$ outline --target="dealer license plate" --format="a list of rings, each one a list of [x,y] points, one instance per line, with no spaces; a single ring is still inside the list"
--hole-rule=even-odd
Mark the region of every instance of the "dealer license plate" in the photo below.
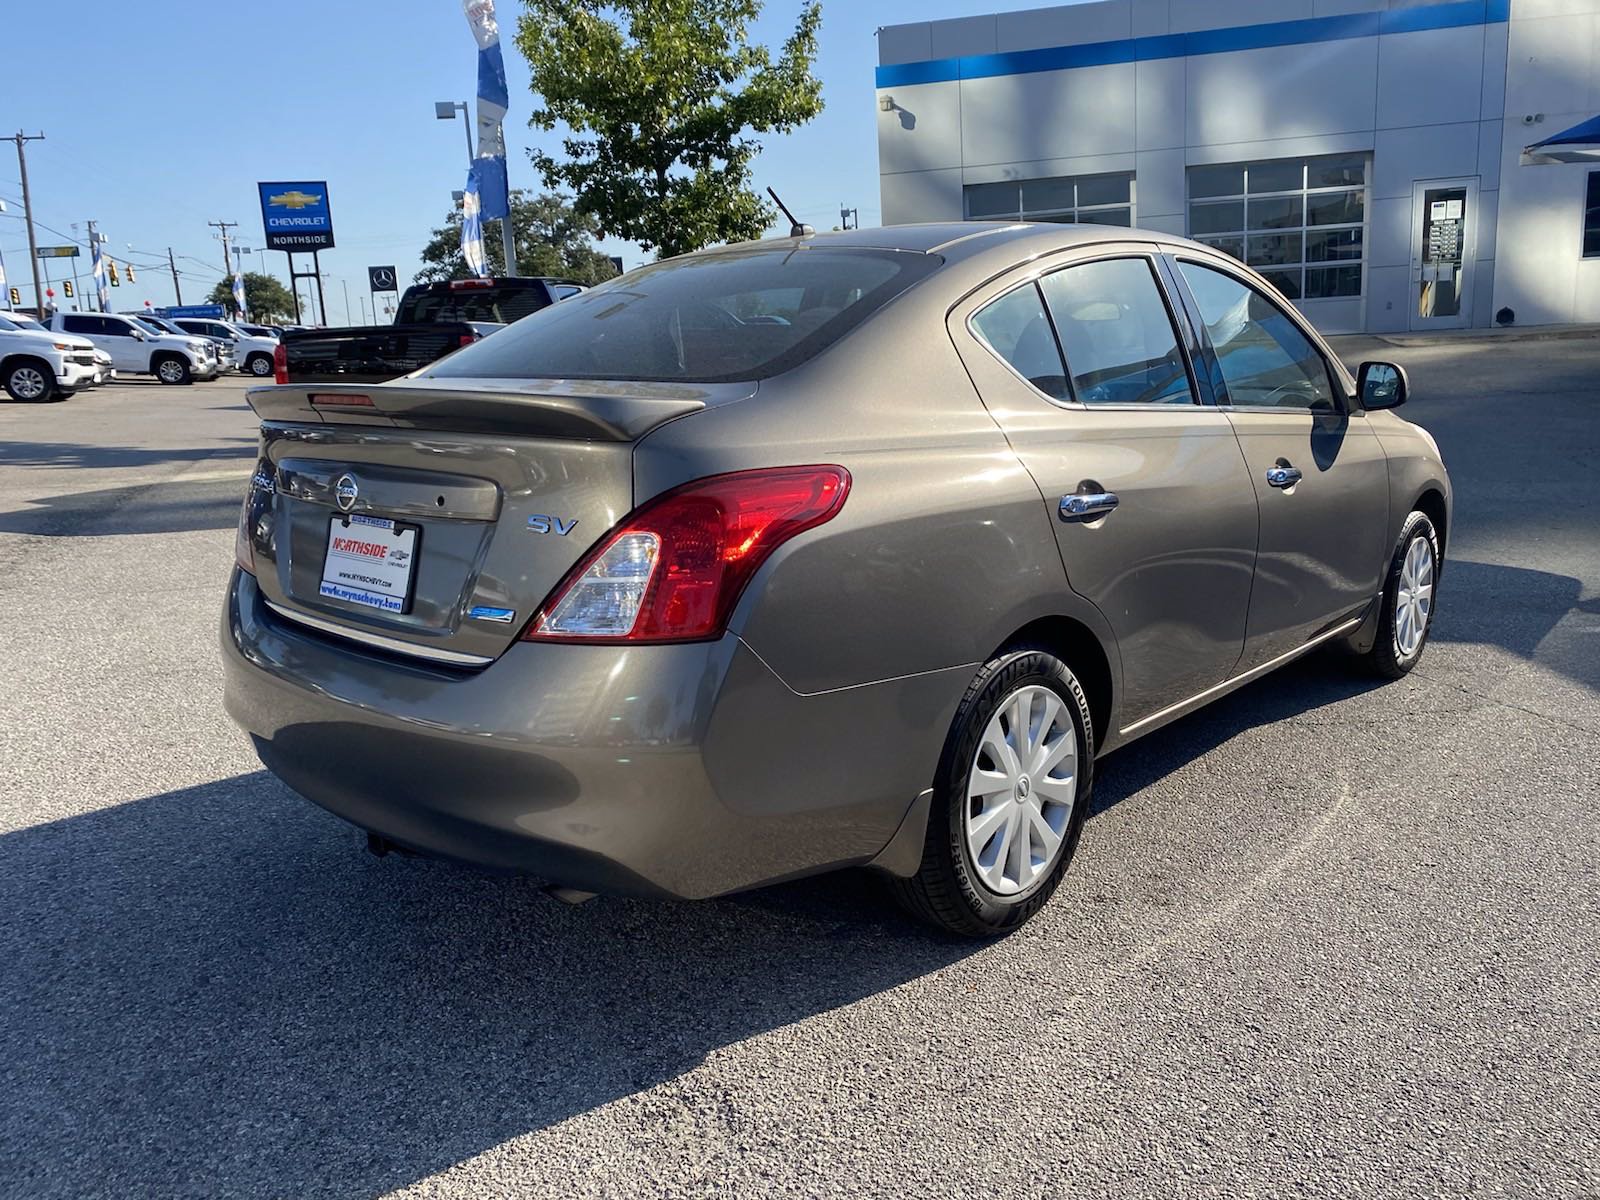
[[[409,609],[419,527],[364,515],[331,517],[320,596],[402,614]]]

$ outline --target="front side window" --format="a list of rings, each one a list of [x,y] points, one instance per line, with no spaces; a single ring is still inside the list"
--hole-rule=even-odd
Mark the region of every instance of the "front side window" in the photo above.
[[[132,337],[134,332],[131,322],[109,317],[91,318],[100,322],[102,332],[111,336]]]
[[[427,377],[608,379],[710,383],[759,380],[779,374],[822,352],[888,301],[934,270],[943,261],[934,255],[888,250],[798,248],[792,246],[719,252],[656,263],[587,290],[515,321],[502,331],[455,352],[428,370]]]
[[[1295,322],[1262,294],[1227,273],[1189,261],[1179,261],[1179,267],[1205,323],[1231,406],[1332,409],[1333,393],[1327,364]]]
[[[1365,207],[1366,155],[1355,154],[1192,167],[1187,171],[1189,235],[1257,269],[1291,301],[1360,296],[1361,288]]]
[[[1600,257],[1600,171],[1590,171],[1587,176],[1582,243],[1582,256],[1587,257]]]
[[[1133,176],[1130,172],[1095,176],[1060,177],[968,185],[964,190],[968,220],[1020,220],[1059,223],[1089,223],[1127,227],[1132,224]]]
[[[987,345],[1032,385],[1052,398],[1063,400],[1070,398],[1060,352],[1037,286],[1031,283],[1018,288],[991,302],[973,316],[971,325]]]
[[[1075,399],[1086,404],[1194,403],[1194,397],[1174,327],[1148,259],[1128,258],[1086,263],[1048,274],[1040,281],[1065,357]]]

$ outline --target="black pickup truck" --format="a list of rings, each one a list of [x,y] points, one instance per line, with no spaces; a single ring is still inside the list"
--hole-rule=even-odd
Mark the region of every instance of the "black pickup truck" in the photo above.
[[[582,285],[546,277],[473,278],[408,287],[398,304],[394,324],[284,331],[275,357],[276,383],[359,383],[387,381],[420,368],[466,344],[583,289]]]

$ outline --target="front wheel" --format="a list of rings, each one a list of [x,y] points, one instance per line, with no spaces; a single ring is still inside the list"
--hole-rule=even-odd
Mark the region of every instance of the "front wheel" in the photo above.
[[[164,356],[155,363],[155,374],[161,383],[171,385],[184,385],[192,382],[192,373],[189,363],[183,358],[176,356]]]
[[[48,365],[40,360],[24,359],[5,366],[3,383],[6,393],[14,400],[26,402],[46,401],[52,398],[56,388],[55,377]]]
[[[1044,650],[1023,649],[1003,654],[984,666],[959,704],[938,769],[921,865],[913,878],[892,882],[898,899],[913,915],[947,932],[977,937],[1002,935],[1022,925],[1049,900],[1068,867],[1087,814],[1093,777],[1092,720],[1084,690],[1065,663]]]
[[[1435,608],[1435,597],[1441,557],[1437,534],[1427,514],[1413,510],[1405,520],[1386,578],[1376,639],[1364,658],[1370,669],[1383,678],[1398,679],[1410,672],[1419,660],[1431,629]]]

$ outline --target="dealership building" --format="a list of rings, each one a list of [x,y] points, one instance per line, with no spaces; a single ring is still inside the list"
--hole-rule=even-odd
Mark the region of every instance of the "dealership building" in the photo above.
[[[1206,241],[1257,267],[1326,332],[1377,332],[1600,321],[1600,0],[1100,0],[1090,3],[885,27],[879,31],[878,128],[882,218],[885,224],[953,219],[1075,221],[1161,230]]]

